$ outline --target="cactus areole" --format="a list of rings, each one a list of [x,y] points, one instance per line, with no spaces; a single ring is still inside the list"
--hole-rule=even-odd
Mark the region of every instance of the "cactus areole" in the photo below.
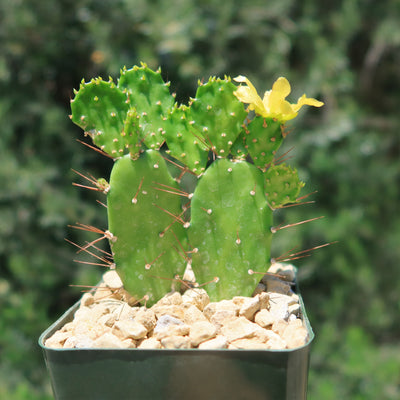
[[[296,105],[285,100],[291,89],[285,78],[278,78],[271,90],[261,99],[248,79],[242,76],[235,79],[239,87],[228,78],[211,78],[205,83],[199,83],[195,97],[186,105],[177,105],[168,84],[163,81],[160,70],[154,71],[143,64],[129,69],[124,68],[117,83],[99,78],[81,84],[71,101],[72,121],[82,128],[100,150],[115,160],[108,183],[102,179],[100,185],[107,197],[108,235],[114,263],[127,291],[139,301],[144,298],[151,305],[181,282],[186,266],[191,263],[198,284],[205,284],[211,299],[217,301],[237,295],[251,296],[261,276],[253,272],[265,273],[269,266],[273,211],[289,203],[298,203],[300,190],[305,185],[300,181],[296,170],[277,161],[276,154],[285,137],[283,124],[289,119],[294,118],[302,105],[322,106],[322,102],[302,96]]]

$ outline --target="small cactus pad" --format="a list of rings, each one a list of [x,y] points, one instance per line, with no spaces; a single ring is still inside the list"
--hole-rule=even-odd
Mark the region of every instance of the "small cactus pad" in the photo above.
[[[218,159],[211,165],[200,179],[193,196],[191,207],[191,224],[189,230],[189,242],[196,250],[192,257],[193,269],[200,284],[212,281],[216,276],[220,281],[207,284],[207,290],[212,300],[232,297],[237,295],[239,287],[241,295],[251,296],[260,278],[257,274],[249,275],[249,269],[256,271],[264,271],[269,262],[270,255],[269,251],[271,238],[272,212],[265,199],[263,173],[253,165],[246,162],[232,162],[226,159]]]
[[[193,129],[196,129],[198,135],[202,136],[208,147],[216,154],[221,157],[227,157],[233,144],[241,131],[243,122],[246,116],[246,113],[243,106],[232,93],[236,90],[236,86],[228,78],[223,80],[221,79],[211,78],[208,82],[199,86],[195,97],[192,101],[190,108],[190,123]]]
[[[279,165],[273,165],[265,172],[265,189],[268,203],[274,208],[278,208],[290,203],[294,203],[298,201],[297,199],[299,195],[301,188],[304,187],[304,183],[299,180],[297,170],[283,164]]]
[[[126,94],[120,91],[111,80],[106,82],[99,78],[91,80],[89,83],[82,82],[79,91],[76,92],[75,98],[71,101],[72,121],[79,126],[92,137],[93,142],[101,149],[110,155],[114,157],[122,155],[126,146],[121,134],[124,128],[124,123],[129,107]]]
[[[165,127],[167,116],[175,101],[169,90],[169,84],[164,82],[159,71],[150,70],[145,64],[140,67],[133,67],[131,70],[123,69],[117,86],[128,95],[131,107],[134,107],[139,118],[139,125],[141,129],[141,138],[148,148],[155,149],[160,148],[164,141]]]
[[[177,219],[182,212],[180,197],[155,188],[159,185],[179,190],[178,186],[169,174],[165,161],[158,151],[148,150],[140,155],[138,159],[134,161],[127,155],[117,161],[114,165],[110,179],[110,188],[107,196],[109,231],[113,234],[113,238],[110,242],[117,270],[123,280],[125,289],[139,300],[148,295],[150,304],[162,297],[165,293],[171,290],[172,281],[177,273],[182,277],[186,262],[179,247],[186,245],[186,230]]]
[[[276,153],[282,143],[283,138],[282,133],[282,127],[279,121],[275,121],[272,119],[266,119],[257,115],[249,124],[246,129],[246,134],[242,136],[245,142],[244,145],[251,157],[255,165],[264,170],[274,159]]]
[[[168,117],[168,124],[166,128],[166,140],[170,155],[184,164],[188,168],[197,175],[205,171],[206,166],[208,159],[208,148],[203,143],[202,137],[199,138],[191,127],[189,123],[187,115],[188,107],[183,105],[179,107],[175,107]]]

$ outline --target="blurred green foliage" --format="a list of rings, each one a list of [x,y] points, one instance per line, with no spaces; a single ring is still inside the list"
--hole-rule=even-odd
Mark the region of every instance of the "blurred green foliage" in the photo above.
[[[45,1],[16,0],[0,3],[0,283],[0,397],[11,400],[52,399],[48,377],[37,343],[39,333],[80,296],[79,290],[68,284],[96,284],[100,270],[74,264],[75,250],[63,238],[80,243],[94,238],[66,226],[78,222],[105,227],[105,215],[91,194],[72,187],[71,182],[79,179],[70,168],[103,176],[109,163],[74,140],[82,135],[68,119],[69,101],[82,78],[89,79],[98,75],[118,77],[119,67],[146,61],[151,68],[161,67],[182,102],[194,95],[198,77],[205,80],[211,75],[247,75],[262,93],[280,75],[286,76],[293,85],[292,101],[304,92],[325,102],[324,109],[304,112],[295,121],[287,146],[303,179],[308,183],[304,191],[319,191],[311,197],[317,203],[288,209],[277,217],[277,222],[295,222],[324,214],[325,219],[277,233],[274,252],[277,256],[298,245],[294,252],[332,241],[339,243],[317,251],[310,257],[296,262],[300,269],[302,291],[317,337],[312,351],[309,390],[309,399],[398,399],[400,395],[399,301],[400,283],[400,214],[397,209],[400,196],[400,120],[397,115],[400,102],[400,8],[397,0],[332,0],[328,1],[260,0],[203,1],[187,0],[71,0]]]

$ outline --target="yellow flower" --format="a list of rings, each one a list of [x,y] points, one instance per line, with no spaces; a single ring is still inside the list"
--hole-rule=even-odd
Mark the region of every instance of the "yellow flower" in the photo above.
[[[313,98],[307,98],[304,93],[298,100],[296,104],[290,104],[285,98],[291,93],[291,88],[287,79],[283,77],[279,77],[272,86],[272,90],[266,91],[262,100],[255,88],[245,76],[239,76],[233,79],[239,83],[244,83],[248,86],[239,86],[237,90],[234,93],[238,100],[249,105],[248,109],[265,118],[273,118],[283,123],[296,117],[300,108],[304,105],[308,105],[316,107],[321,107],[324,103]]]

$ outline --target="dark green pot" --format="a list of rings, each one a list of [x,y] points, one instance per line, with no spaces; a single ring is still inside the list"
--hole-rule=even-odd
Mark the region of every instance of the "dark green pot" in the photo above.
[[[72,307],[40,336],[39,343],[42,348],[51,379],[54,395],[57,400],[112,400],[116,399],[135,400],[259,400],[306,400],[310,345],[314,335],[305,311],[303,302],[300,296],[303,318],[309,333],[309,341],[305,346],[288,350],[204,350],[194,349],[186,350],[110,349],[53,349],[44,346],[45,340],[66,323],[72,320],[79,303]]]

